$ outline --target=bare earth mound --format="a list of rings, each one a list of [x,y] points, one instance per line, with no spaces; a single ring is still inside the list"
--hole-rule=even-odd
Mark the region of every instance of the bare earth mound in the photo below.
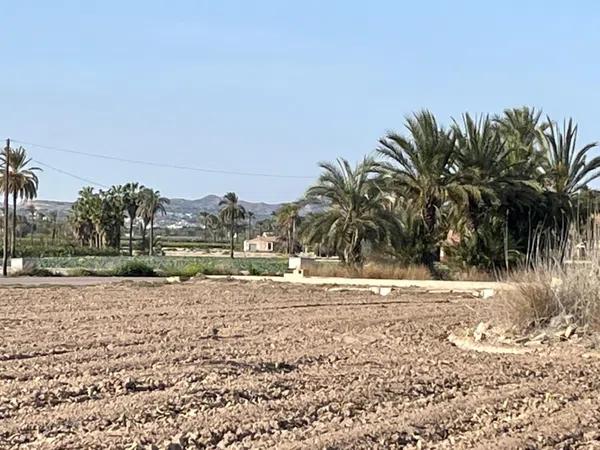
[[[454,294],[393,293],[385,297],[365,292],[334,292],[318,287],[255,283],[206,281],[172,286],[102,286],[73,288],[3,289],[0,301],[0,448],[78,449],[83,448],[336,448],[562,448],[600,448],[600,359],[584,359],[576,350],[550,349],[519,355],[468,352],[453,346],[446,337],[454,330],[477,322],[481,302]]]

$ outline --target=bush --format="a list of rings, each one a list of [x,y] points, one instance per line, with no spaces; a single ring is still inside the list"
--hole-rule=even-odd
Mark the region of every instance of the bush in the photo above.
[[[122,264],[113,270],[112,273],[113,276],[128,277],[152,277],[157,275],[154,269],[149,265],[141,261],[134,260]]]
[[[600,260],[596,259],[588,263],[577,264],[537,263],[532,269],[512,274],[507,280],[514,284],[516,288],[501,292],[497,314],[521,330],[527,330],[546,327],[552,323],[554,319],[571,321],[581,326],[587,325],[597,327],[600,323]]]

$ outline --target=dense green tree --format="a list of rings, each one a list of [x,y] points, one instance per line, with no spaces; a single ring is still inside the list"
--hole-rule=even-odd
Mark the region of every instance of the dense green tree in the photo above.
[[[230,257],[234,259],[235,231],[236,225],[238,220],[243,220],[246,216],[246,210],[239,202],[238,196],[233,192],[227,192],[219,203],[220,209],[219,216],[223,223],[229,225],[230,239],[231,246],[230,249]]]
[[[376,244],[386,241],[399,230],[399,224],[395,217],[384,206],[384,195],[375,174],[376,167],[372,159],[366,158],[354,168],[345,159],[339,158],[335,164],[325,162],[319,164],[322,172],[317,182],[306,191],[306,202],[323,206],[323,211],[309,215],[304,223],[302,234],[309,244],[322,245],[335,251],[344,263],[355,266],[363,263],[363,248],[365,244]]]
[[[149,255],[153,256],[154,240],[154,225],[156,214],[166,214],[165,206],[169,203],[169,199],[161,196],[159,191],[148,188],[143,188],[140,193],[141,204],[140,205],[140,215],[142,219],[144,231],[146,230],[149,224],[150,231]]]
[[[432,268],[439,255],[439,244],[447,229],[439,226],[438,220],[443,206],[448,202],[461,206],[465,205],[468,199],[468,194],[456,173],[452,170],[457,155],[455,143],[451,133],[439,125],[431,112],[422,111],[406,119],[407,137],[391,131],[379,141],[378,152],[384,159],[380,166],[387,189],[391,195],[405,197],[420,214],[424,223],[422,240],[424,244],[421,261]]]
[[[16,250],[17,208],[17,200],[20,198],[26,200],[30,200],[37,197],[39,182],[36,172],[43,170],[40,167],[31,167],[31,158],[28,157],[26,150],[22,147],[9,150],[9,193],[12,197],[12,232],[11,255],[16,255]],[[0,192],[3,192],[5,184],[4,177],[5,173],[3,169],[0,178]],[[5,151],[2,160],[5,165]]]
[[[128,250],[129,256],[133,256],[133,230],[134,224],[139,212],[141,204],[141,192],[145,188],[136,182],[129,182],[123,186],[122,192],[123,198],[123,206],[128,215],[129,221],[129,241]]]
[[[288,256],[294,253],[296,245],[296,230],[300,214],[301,204],[297,202],[290,203],[287,203],[281,206],[275,213],[276,223],[283,232],[284,233]]]

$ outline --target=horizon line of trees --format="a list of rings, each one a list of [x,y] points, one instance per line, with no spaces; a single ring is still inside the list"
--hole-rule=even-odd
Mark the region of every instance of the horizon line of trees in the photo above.
[[[202,211],[196,219],[205,238],[230,240],[230,256],[234,257],[234,241],[243,232],[251,239],[254,232],[270,231],[280,236],[281,250],[293,255],[304,247],[320,254],[337,255],[344,264],[361,265],[369,258],[383,258],[402,264],[423,263],[433,270],[443,251],[458,264],[489,270],[507,269],[531,253],[535,246],[551,246],[568,238],[574,227],[584,227],[593,221],[600,201],[600,194],[587,185],[600,176],[600,157],[589,154],[598,144],[594,142],[579,146],[577,141],[578,127],[571,119],[558,123],[535,109],[524,106],[505,110],[501,114],[473,116],[466,113],[444,128],[430,111],[423,110],[406,117],[403,132],[390,131],[380,138],[374,152],[353,166],[344,158],[319,164],[321,175],[300,200],[282,205],[271,217],[257,220],[253,212],[245,209],[235,193],[227,192],[220,201],[218,215]],[[75,237],[82,246],[120,249],[122,232],[128,234],[128,253],[132,256],[134,225],[139,224],[143,248],[153,255],[155,245],[155,217],[164,213],[168,200],[157,191],[132,182],[102,190],[84,187],[73,205],[68,221]],[[37,196],[40,168],[32,166],[24,148],[10,149],[9,188],[12,202],[11,254],[16,255],[17,199],[31,200]],[[302,207],[319,205],[316,211],[301,216]],[[4,171],[0,176],[0,190],[4,189]]]

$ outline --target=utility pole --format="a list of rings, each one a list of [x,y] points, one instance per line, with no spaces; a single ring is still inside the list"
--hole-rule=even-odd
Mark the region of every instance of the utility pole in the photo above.
[[[3,259],[2,274],[6,277],[8,273],[8,249],[9,241],[8,243],[9,223],[9,174],[10,152],[10,139],[6,139],[5,157],[4,192],[4,230],[3,253]]]

